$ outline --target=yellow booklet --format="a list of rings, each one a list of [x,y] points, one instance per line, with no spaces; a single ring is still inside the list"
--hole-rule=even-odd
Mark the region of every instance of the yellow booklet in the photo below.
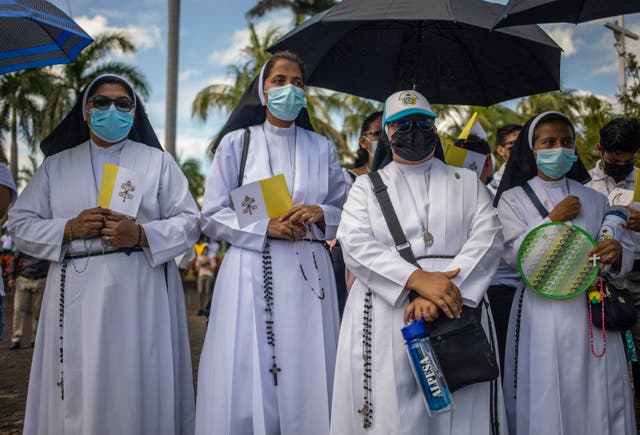
[[[275,176],[244,185],[232,191],[231,196],[240,228],[244,227],[252,223],[268,218],[274,218],[280,216],[293,207],[292,199],[283,174],[279,174]]]

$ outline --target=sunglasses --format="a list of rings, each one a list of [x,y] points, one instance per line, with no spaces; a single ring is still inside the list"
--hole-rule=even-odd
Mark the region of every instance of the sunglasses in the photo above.
[[[381,130],[376,130],[378,131],[372,131],[364,132],[363,131],[362,136],[373,136],[378,138],[380,137],[382,132]]]
[[[90,98],[89,101],[93,104],[93,108],[100,110],[106,110],[110,108],[112,103],[118,111],[125,112],[131,112],[135,107],[134,103],[130,98],[124,97],[119,97],[114,99],[101,95],[97,95]]]
[[[422,130],[427,131],[431,130],[435,130],[435,124],[433,120],[427,119],[419,119],[415,120],[405,119],[398,120],[389,122],[390,125],[395,128],[399,131],[403,133],[409,132],[414,125],[415,125]]]

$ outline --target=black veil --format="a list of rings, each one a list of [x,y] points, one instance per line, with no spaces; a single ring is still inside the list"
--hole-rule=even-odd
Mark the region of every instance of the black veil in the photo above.
[[[537,125],[546,118],[551,115],[560,116],[566,119],[572,127],[575,137],[575,128],[569,118],[564,114],[557,112],[545,112],[528,120],[521,131],[511,150],[510,155],[505,168],[504,174],[498,187],[494,201],[494,206],[497,206],[502,193],[516,186],[520,186],[537,175],[537,167],[535,158],[532,149],[533,133]],[[591,180],[589,173],[579,157],[565,176],[569,178],[584,184]]]

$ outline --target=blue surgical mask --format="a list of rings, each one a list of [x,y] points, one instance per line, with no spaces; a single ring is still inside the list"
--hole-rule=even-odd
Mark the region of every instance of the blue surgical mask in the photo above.
[[[286,121],[292,121],[296,119],[301,109],[306,106],[306,97],[303,90],[296,86],[290,84],[285,86],[271,88],[267,90],[268,98],[267,105],[272,115],[281,120]]]
[[[366,137],[367,136],[362,136],[366,139],[365,140],[369,141],[371,145],[371,149],[369,152],[370,157],[373,157],[376,151],[379,141],[377,140],[371,140]]]
[[[560,178],[567,173],[578,159],[578,157],[573,149],[561,147],[555,148],[541,150],[537,150],[536,164],[541,171],[550,178]]]
[[[93,133],[98,137],[103,140],[111,143],[120,141],[126,138],[133,125],[133,112],[121,112],[111,105],[107,110],[94,109],[90,109],[91,116],[90,119],[90,127]]]

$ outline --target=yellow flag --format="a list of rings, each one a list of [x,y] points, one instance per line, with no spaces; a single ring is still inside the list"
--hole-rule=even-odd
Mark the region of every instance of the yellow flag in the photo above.
[[[272,177],[244,185],[232,191],[231,196],[239,225],[241,228],[252,223],[268,218],[275,218],[280,216],[293,207],[292,200],[283,173]]]
[[[634,190],[633,201],[636,202],[640,202],[640,173],[636,173],[636,175],[634,185]]]
[[[194,245],[195,251],[197,256],[201,256],[204,249],[207,245],[206,243],[199,243]]]
[[[447,164],[458,167],[462,167],[466,158],[468,150],[457,146],[451,145],[447,145],[445,148],[445,160]]]
[[[468,139],[468,137],[474,124],[476,123],[477,113],[478,112],[474,112],[469,121],[464,128],[460,134],[458,138],[458,139],[462,139],[464,140]]]
[[[127,168],[109,163],[105,163],[98,196],[98,206],[131,217],[136,217],[141,201],[144,190],[144,175],[133,171]]]
[[[267,214],[271,218],[278,217],[280,216],[293,207],[293,204],[287,187],[285,178],[283,174],[280,174],[273,177],[259,181],[263,196]]]
[[[106,209],[110,208],[113,192],[118,171],[118,166],[110,163],[105,163],[100,188],[98,200],[98,206]]]
[[[472,151],[453,145],[448,145],[445,149],[445,160],[448,165],[469,169],[475,172],[479,176],[481,175],[484,164],[487,157],[486,155]]]

